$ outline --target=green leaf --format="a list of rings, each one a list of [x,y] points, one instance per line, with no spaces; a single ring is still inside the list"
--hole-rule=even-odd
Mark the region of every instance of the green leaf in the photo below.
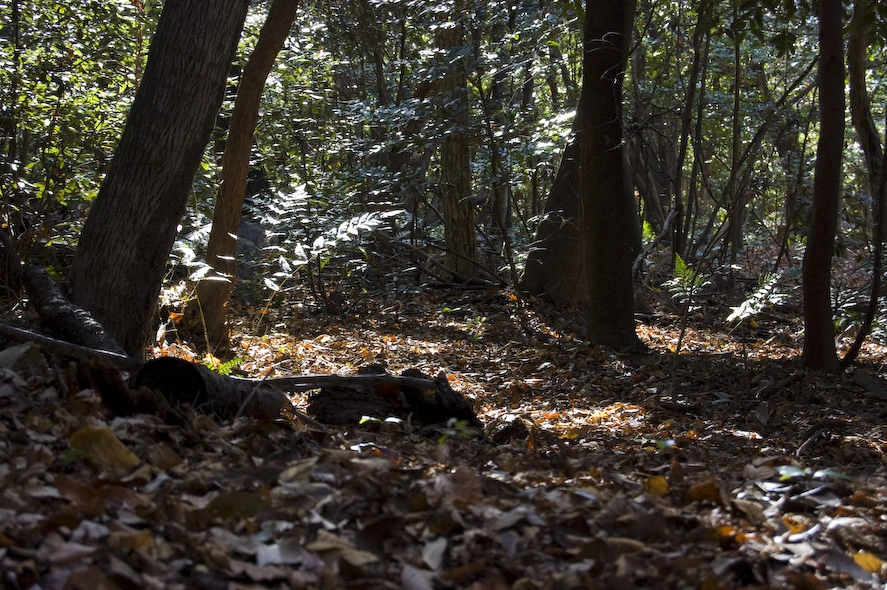
[[[690,271],[683,259],[679,254],[675,253],[675,268],[674,273],[675,277],[680,278],[686,277]]]

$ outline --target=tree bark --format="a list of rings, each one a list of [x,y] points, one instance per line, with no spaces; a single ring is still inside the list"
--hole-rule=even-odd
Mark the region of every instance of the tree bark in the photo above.
[[[873,273],[869,302],[858,333],[851,346],[840,361],[840,369],[846,369],[854,362],[877,314],[880,298],[885,218],[885,155],[871,111],[871,100],[866,85],[867,48],[872,27],[870,18],[873,4],[870,0],[856,0],[850,22],[847,55],[851,120],[862,148],[869,176],[869,189],[873,203],[872,207],[874,222],[873,238]]]
[[[151,45],[145,72],[110,168],[84,226],[69,276],[74,302],[89,311],[132,356],[142,359],[168,256],[192,189],[193,179],[211,135],[216,115],[223,99],[228,72],[235,52],[249,4],[248,0],[221,0],[210,4],[197,0],[167,0]]]
[[[805,333],[802,363],[808,369],[838,372],[839,366],[834,339],[834,329],[830,295],[831,262],[836,232],[842,179],[842,157],[845,113],[842,26],[842,6],[840,0],[821,0],[819,12],[820,57],[818,66],[820,95],[820,130],[814,176],[813,200],[810,226],[802,269]]]
[[[566,306],[582,305],[587,303],[587,296],[584,251],[581,246],[579,227],[579,195],[578,138],[574,135],[565,148],[551,189],[545,204],[543,216],[537,228],[519,287],[532,295],[542,297],[556,304]],[[573,125],[574,133],[582,110],[582,98]]]
[[[847,62],[849,86],[851,119],[862,149],[869,176],[869,185],[870,195],[874,195],[881,183],[882,169],[882,148],[879,134],[871,110],[871,99],[867,90],[866,75],[868,58],[867,49],[873,20],[868,18],[871,14],[873,5],[872,0],[856,0],[850,22],[847,52]]]
[[[440,97],[444,104],[443,117],[449,122],[449,131],[446,135],[441,148],[441,186],[446,248],[446,264],[457,280],[470,280],[477,272],[476,214],[470,198],[471,184],[470,161],[470,148],[468,137],[469,126],[465,63],[458,53],[462,51],[463,39],[462,15],[464,11],[461,0],[457,0],[452,11],[452,21],[440,27],[437,33],[437,44],[447,55],[447,71],[441,82]]]
[[[207,262],[214,269],[210,276],[198,284],[197,293],[206,328],[209,346],[215,348],[227,342],[226,311],[236,278],[236,243],[246,191],[250,157],[264,86],[273,64],[287,37],[295,17],[298,0],[273,0],[255,48],[243,70],[232,113],[223,157],[220,185],[217,192],[212,227],[207,248]]]
[[[715,3],[711,0],[705,0],[700,4],[692,41],[693,59],[689,75],[681,116],[680,138],[672,178],[676,220],[673,233],[673,251],[682,256],[686,256],[687,233],[690,222],[692,208],[689,197],[685,201],[683,191],[683,172],[690,138],[693,116],[696,106],[697,98],[701,99],[704,95],[705,75],[707,69],[703,58],[708,58],[708,42],[710,38],[712,25],[712,11]],[[697,87],[698,91],[701,96],[697,97]],[[702,83],[699,77],[703,76]]]
[[[741,49],[742,35],[734,33],[733,53],[734,61],[732,97],[733,103],[731,118],[731,160],[730,175],[728,180],[727,195],[730,205],[727,221],[727,235],[731,273],[743,244],[743,234],[746,204],[740,180],[741,168],[741,154],[742,134],[744,125],[741,112],[742,82],[742,74],[745,66],[742,62]],[[739,21],[737,0],[733,0],[732,8],[734,21]]]
[[[632,263],[640,251],[639,227],[633,195],[627,173],[623,145],[622,120],[622,81],[625,70],[634,12],[634,0],[587,0],[584,36],[584,69],[582,93],[586,100],[579,103],[584,106],[584,125],[579,128],[580,200],[580,218],[587,235],[586,259],[588,276],[588,340],[592,343],[624,349],[638,349],[642,347],[635,330],[633,307]]]

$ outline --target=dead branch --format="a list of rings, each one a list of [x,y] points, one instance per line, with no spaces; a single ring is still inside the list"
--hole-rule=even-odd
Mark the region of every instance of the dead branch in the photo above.
[[[0,323],[0,335],[21,342],[33,342],[37,344],[44,350],[51,353],[74,358],[85,361],[101,361],[125,371],[135,371],[145,363],[121,353],[90,348],[57,339],[22,328],[6,324]]]

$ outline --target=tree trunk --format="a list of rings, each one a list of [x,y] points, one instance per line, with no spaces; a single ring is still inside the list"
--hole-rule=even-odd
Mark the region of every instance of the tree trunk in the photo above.
[[[704,59],[708,57],[708,45],[711,34],[712,23],[711,14],[715,3],[711,0],[704,0],[698,8],[698,16],[693,35],[692,47],[693,51],[693,60],[689,75],[681,116],[681,124],[679,145],[672,177],[674,200],[674,207],[676,211],[675,224],[673,231],[673,250],[682,257],[686,256],[687,232],[692,209],[689,196],[685,201],[683,191],[683,172],[692,128],[693,116],[697,99],[702,100],[704,93],[706,67]],[[700,96],[697,98],[697,86]]]
[[[878,131],[871,112],[871,102],[866,83],[866,73],[868,60],[867,51],[871,29],[874,21],[871,17],[873,3],[869,0],[856,0],[850,22],[847,55],[851,119],[860,143],[869,175],[869,194],[874,195],[880,185],[883,172],[881,165],[882,159],[882,147]]]
[[[143,358],[148,331],[177,227],[184,214],[193,179],[211,135],[215,119],[223,98],[227,78],[249,4],[247,0],[221,0],[210,4],[197,0],[167,0],[151,45],[144,76],[107,175],[82,231],[70,274],[74,302],[88,310],[133,357]]]
[[[727,222],[727,234],[731,274],[743,244],[743,235],[745,212],[745,198],[739,177],[741,161],[740,160],[743,125],[741,109],[741,98],[742,76],[744,68],[741,57],[741,45],[742,35],[735,33],[733,51],[734,55],[733,88],[733,104],[731,120],[732,139],[730,175],[728,181],[727,194],[730,204]],[[733,0],[733,18],[736,22],[739,18],[738,13],[737,0]]]
[[[537,228],[520,283],[520,288],[535,296],[542,297],[558,305],[565,306],[581,305],[587,303],[587,296],[584,251],[581,246],[579,228],[579,195],[578,138],[574,135],[565,148],[550,192],[545,204],[543,217]],[[575,132],[582,112],[582,97],[573,126]]]
[[[437,34],[437,44],[447,55],[447,72],[442,80],[440,98],[444,104],[443,117],[449,122],[449,131],[446,135],[441,148],[441,186],[446,248],[446,265],[458,280],[468,280],[476,274],[477,251],[475,218],[476,214],[470,198],[471,183],[470,166],[470,147],[468,137],[469,126],[465,64],[457,53],[462,51],[463,39],[461,19],[464,11],[461,0],[456,1],[452,14],[453,20],[439,28]]]
[[[250,158],[264,85],[276,58],[288,35],[295,16],[299,0],[273,0],[256,46],[243,70],[232,113],[223,157],[220,184],[216,197],[212,226],[207,249],[207,261],[214,270],[209,277],[198,284],[197,293],[205,323],[209,346],[215,348],[227,342],[226,311],[236,278],[236,243],[246,192]]]
[[[821,0],[819,18],[820,56],[819,60],[820,114],[820,133],[817,148],[810,229],[803,261],[802,278],[804,297],[805,336],[802,363],[807,368],[837,373],[839,366],[835,345],[833,319],[830,298],[830,274],[842,180],[842,157],[845,113],[842,26],[842,6],[840,0]]]
[[[587,99],[579,102],[585,112],[584,125],[579,128],[580,200],[580,218],[587,233],[586,255],[588,278],[588,339],[591,343],[626,349],[638,349],[642,346],[636,334],[633,310],[632,262],[640,250],[640,239],[636,209],[625,162],[622,127],[622,80],[626,66],[634,13],[634,0],[587,0],[584,36],[584,69],[582,95]]]
[[[885,215],[885,204],[884,152],[871,111],[871,99],[866,86],[867,48],[872,27],[872,3],[868,0],[856,0],[850,22],[847,55],[851,119],[862,148],[869,176],[869,193],[872,197],[874,225],[873,236],[873,276],[868,306],[859,331],[851,346],[840,361],[840,369],[846,369],[854,362],[877,314],[881,287]]]

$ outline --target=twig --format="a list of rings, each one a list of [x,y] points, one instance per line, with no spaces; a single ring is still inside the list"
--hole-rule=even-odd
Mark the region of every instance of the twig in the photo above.
[[[314,428],[325,433],[330,433],[330,428],[324,424],[316,420],[305,413],[297,409],[291,404],[286,407],[286,411],[291,413],[301,422],[306,425]]]
[[[756,394],[756,399],[763,400],[769,399],[776,391],[784,388],[790,385],[803,375],[799,372],[795,372],[778,381],[778,382],[769,384],[761,388]]]

